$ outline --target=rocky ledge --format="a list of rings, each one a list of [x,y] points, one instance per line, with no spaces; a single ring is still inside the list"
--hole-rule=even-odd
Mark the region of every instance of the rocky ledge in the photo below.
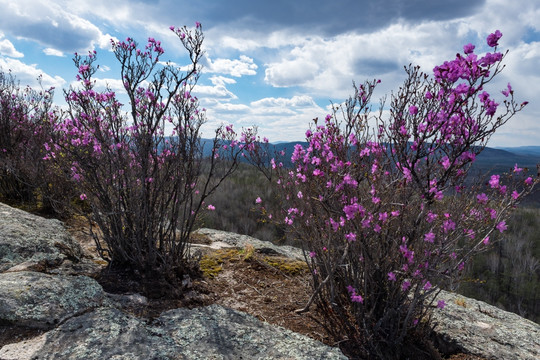
[[[145,304],[146,298],[138,294],[115,295],[107,293],[90,275],[95,273],[97,265],[84,255],[79,245],[68,233],[61,222],[38,217],[0,203],[0,328],[19,326],[40,330],[35,336],[22,341],[5,344],[0,350],[0,360],[49,359],[347,359],[338,349],[327,346],[310,338],[261,321],[248,314],[217,305],[212,305],[193,309],[181,308],[166,311],[154,319],[138,317],[123,310],[127,305]],[[436,324],[434,337],[440,349],[446,349],[450,352],[460,351],[491,359],[540,359],[540,325],[481,302],[442,291],[438,296],[448,304],[444,310],[436,309],[432,315]],[[244,247],[249,244],[259,251],[276,253],[303,260],[303,254],[299,249],[278,246],[242,235],[201,228],[197,234],[204,236],[206,242],[195,246],[204,247]]]
[[[38,217],[0,203],[0,327],[6,328],[14,326],[40,330],[38,336],[14,343],[9,343],[0,348],[0,360],[69,359],[285,359],[347,359],[338,349],[327,346],[306,336],[278,327],[267,324],[248,314],[216,305],[192,309],[182,308],[166,311],[154,319],[139,317],[123,311],[127,304],[133,306],[146,303],[146,298],[137,294],[116,295],[106,293],[94,279],[83,274],[93,274],[98,266],[85,256],[79,245],[71,237],[61,222]]]

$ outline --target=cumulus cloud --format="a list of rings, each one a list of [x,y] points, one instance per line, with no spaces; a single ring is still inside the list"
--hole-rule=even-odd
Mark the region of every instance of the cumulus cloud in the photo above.
[[[305,95],[298,95],[291,98],[284,98],[282,97],[278,98],[272,97],[266,98],[251,102],[251,105],[257,107],[312,107],[317,105],[311,96]]]
[[[280,87],[301,86],[306,84],[309,80],[313,80],[317,74],[319,69],[319,64],[312,60],[304,57],[291,60],[286,60],[274,63],[268,64],[265,73],[265,81],[275,87]]]
[[[360,83],[367,79],[382,79],[373,100],[399,87],[405,78],[403,66],[412,63],[420,65],[429,74],[434,66],[454,57],[468,41],[476,44],[478,53],[489,51],[484,38],[498,26],[503,33],[501,48],[511,50],[505,61],[507,66],[493,85],[498,89],[511,82],[519,97],[532,102],[519,116],[519,120],[509,122],[496,136],[501,142],[514,141],[520,136],[531,136],[527,129],[540,133],[536,124],[540,111],[540,106],[533,101],[540,90],[539,65],[540,6],[534,1],[513,2],[505,0],[460,0],[443,2],[430,0],[403,1],[399,0],[338,0],[331,2],[306,0],[262,2],[244,0],[192,2],[188,3],[171,0],[160,0],[160,7],[149,1],[119,0],[96,0],[89,2],[58,0],[47,2],[32,0],[11,1],[0,0],[0,31],[6,32],[6,41],[0,35],[0,53],[7,57],[32,55],[13,38],[38,42],[50,56],[97,47],[109,48],[108,31],[141,39],[150,36],[162,39],[168,56],[181,68],[186,59],[174,56],[185,53],[177,39],[168,29],[169,25],[193,25],[195,20],[202,21],[205,35],[204,49],[208,55],[203,60],[203,72],[214,76],[203,78],[194,91],[209,108],[210,124],[221,121],[248,125],[255,122],[263,129],[284,139],[301,139],[310,119],[328,113],[320,105],[326,106],[330,101],[341,102],[352,92],[351,82]],[[10,41],[17,44],[17,51]]]
[[[289,28],[302,34],[318,34],[324,36],[334,36],[340,33],[352,31],[369,32],[385,27],[399,19],[417,23],[427,20],[448,20],[462,17],[474,12],[486,1],[482,0],[457,0],[450,2],[444,2],[428,0],[407,1],[395,0],[380,0],[375,2],[368,0],[348,0],[322,1],[314,4],[312,0],[277,0],[270,2],[254,2],[250,0],[232,0],[225,2],[221,1],[203,2],[189,9],[194,17],[205,23],[220,25],[227,24],[234,28],[256,29],[261,32],[269,33],[279,29]],[[179,7],[170,0],[165,2],[172,8]]]
[[[0,41],[0,55],[16,58],[24,57],[24,54],[16,50],[14,46],[9,40],[5,39],[1,40]],[[1,32],[0,34],[0,38],[2,38]]]
[[[202,96],[205,98],[216,98],[229,101],[232,100],[237,99],[237,96],[229,90],[227,88],[227,84],[234,84],[237,82],[233,79],[221,76],[215,76],[210,78],[210,80],[213,85],[196,85],[193,92],[197,97]]]
[[[11,70],[16,76],[22,85],[27,85],[38,88],[40,80],[42,85],[45,88],[53,87],[59,90],[67,82],[61,77],[48,75],[34,64],[30,65],[24,63],[17,59],[5,58],[0,57],[0,68],[3,71]]]
[[[42,51],[47,55],[52,56],[63,57],[65,56],[63,52],[55,49],[50,48],[46,48]]]
[[[256,71],[258,67],[254,62],[252,58],[244,55],[240,55],[239,59],[228,59],[220,58],[213,60],[207,57],[207,62],[205,67],[205,71],[211,73],[217,73],[224,74],[236,77],[240,77],[244,75],[256,75]]]
[[[205,127],[205,133],[222,124],[234,124],[239,127],[250,127],[254,125],[258,127],[261,136],[266,136],[272,141],[291,141],[300,140],[308,126],[311,119],[315,117],[324,117],[329,110],[319,107],[309,95],[296,95],[291,97],[272,97],[264,98],[250,102],[249,106],[242,104],[234,104],[217,100],[209,102],[212,106],[209,106],[207,115],[209,120]]]
[[[105,34],[95,25],[89,21],[73,13],[66,11],[62,4],[54,2],[46,2],[34,0],[24,0],[18,1],[0,0],[0,6],[2,10],[0,14],[0,26],[5,33],[17,37],[35,41],[49,48],[64,52],[69,52],[93,50],[96,46],[102,48],[109,47],[110,34]]]

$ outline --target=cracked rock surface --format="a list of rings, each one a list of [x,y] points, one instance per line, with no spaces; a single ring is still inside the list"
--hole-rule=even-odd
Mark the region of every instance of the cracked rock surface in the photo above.
[[[75,315],[105,305],[105,294],[101,286],[94,280],[85,276],[56,276],[35,272],[23,271],[25,272],[12,272],[0,274],[0,320],[23,326],[46,329],[58,324]]]
[[[347,359],[339,350],[300,334],[265,323],[250,315],[217,305],[191,309],[183,308],[166,311],[154,320],[138,317],[121,309],[146,304],[146,298],[137,294],[107,294],[100,284],[90,277],[81,274],[93,273],[91,262],[84,262],[81,248],[68,233],[61,222],[35,216],[0,203],[0,327],[17,326],[42,330],[26,340],[6,344],[0,348],[0,360],[82,359],[267,359]]]
[[[433,328],[442,346],[453,347],[457,350],[491,359],[516,359],[533,360],[540,359],[540,325],[521,317],[516,314],[502,310],[486,303],[445,291],[441,291],[436,300],[444,300],[446,304],[445,309],[434,309],[433,314],[433,322],[438,324]]]
[[[150,323],[112,308],[100,308],[95,311],[72,318],[57,328],[36,338],[19,343],[7,345],[0,349],[0,359],[11,360],[96,359],[232,359],[346,359],[338,349],[330,347],[304,336],[265,324],[250,315],[216,305],[194,309],[177,309],[168,311]]]

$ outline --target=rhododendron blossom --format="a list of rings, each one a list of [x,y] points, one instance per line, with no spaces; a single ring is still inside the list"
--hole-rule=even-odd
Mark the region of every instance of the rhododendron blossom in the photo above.
[[[326,320],[336,328],[352,329],[349,339],[370,339],[369,343],[358,343],[370,354],[375,354],[380,358],[393,358],[399,351],[402,341],[424,315],[424,309],[433,303],[432,295],[443,287],[450,287],[459,281],[466,263],[489,243],[489,236],[505,230],[508,214],[522,197],[516,188],[526,186],[524,192],[530,192],[536,182],[517,167],[511,174],[495,174],[477,183],[466,178],[470,168],[494,132],[523,107],[514,101],[514,93],[510,85],[501,93],[500,88],[493,94],[506,99],[502,101],[490,94],[489,82],[502,71],[503,53],[476,54],[474,45],[466,44],[461,54],[433,68],[432,76],[422,73],[416,65],[406,68],[407,78],[402,87],[391,95],[383,115],[371,112],[371,100],[377,81],[354,85],[354,94],[340,106],[333,106],[333,112],[321,120],[315,118],[306,134],[306,143],[294,146],[288,169],[276,167],[277,160],[271,160],[269,166],[277,178],[275,183],[283,203],[281,210],[288,230],[310,251],[309,265],[313,286],[312,298],[329,314]],[[488,37],[488,44],[495,48],[502,35],[498,31]],[[439,308],[445,308],[444,302],[437,302]],[[325,255],[313,257],[312,252]],[[300,312],[309,310],[309,304]]]

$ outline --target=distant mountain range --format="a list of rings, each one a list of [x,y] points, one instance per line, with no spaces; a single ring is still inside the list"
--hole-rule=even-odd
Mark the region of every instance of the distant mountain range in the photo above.
[[[478,157],[475,163],[475,169],[484,172],[506,172],[516,164],[520,167],[526,167],[530,169],[530,171],[536,174],[536,164],[540,163],[540,146],[524,146],[522,147],[492,148],[486,147]],[[280,142],[273,144],[278,152],[284,149],[289,158],[293,151],[295,144],[299,143],[307,147],[307,142]]]
[[[540,146],[523,146],[521,147],[512,147],[496,148],[486,147],[478,157],[474,165],[474,170],[483,173],[497,173],[508,172],[516,164],[520,167],[524,167],[529,168],[532,174],[536,174],[536,164],[540,164]],[[309,144],[306,142],[283,142],[279,141],[271,144],[276,152],[284,150],[286,154],[285,158],[288,162],[294,150],[295,144],[300,144],[305,147]],[[205,155],[209,155],[209,151],[211,147],[211,140],[204,139],[202,140],[205,150]]]

